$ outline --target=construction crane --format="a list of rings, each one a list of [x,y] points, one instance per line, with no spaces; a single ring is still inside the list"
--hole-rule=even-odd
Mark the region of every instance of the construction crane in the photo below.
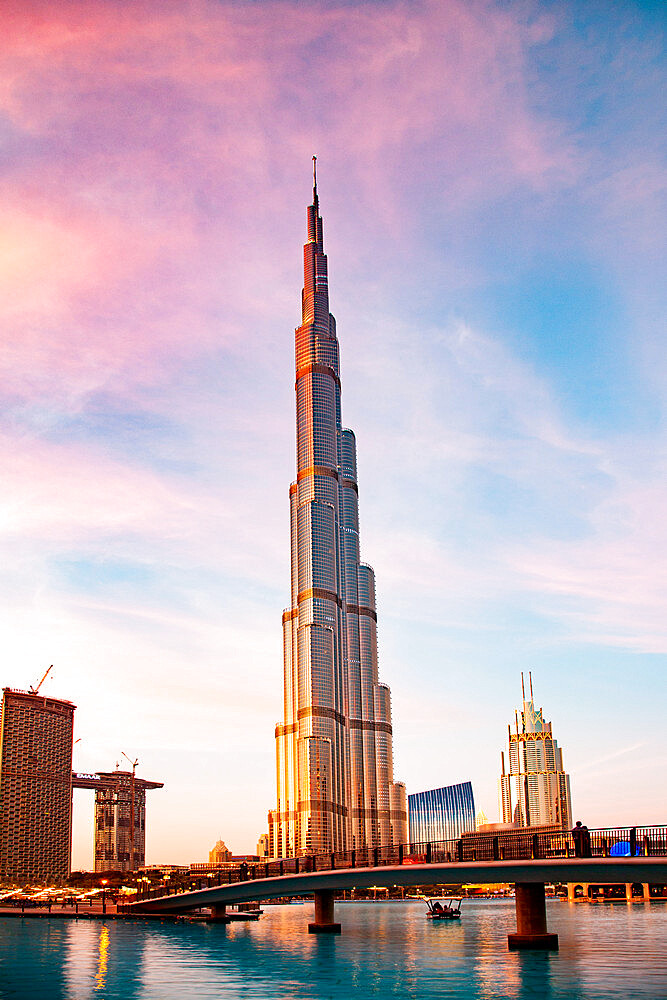
[[[125,756],[132,766],[131,790],[130,813],[130,859],[131,871],[135,871],[135,774],[136,768],[139,762],[138,759],[132,760],[123,750],[121,755]]]
[[[31,686],[29,690],[30,694],[38,694],[40,688],[53,667],[52,663],[45,672],[36,687]]]

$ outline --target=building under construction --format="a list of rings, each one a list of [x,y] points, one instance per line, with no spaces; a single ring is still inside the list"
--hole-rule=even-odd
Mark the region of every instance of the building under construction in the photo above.
[[[94,867],[96,872],[111,871],[134,871],[145,864],[146,790],[163,788],[163,783],[136,778],[133,771],[116,770],[109,772],[98,772],[94,774],[73,774],[72,779],[73,787],[95,789],[95,814]]]
[[[38,690],[29,692],[4,688],[0,724],[0,880],[22,882],[47,878],[56,879],[65,878],[70,872],[71,840],[72,761],[74,703],[37,694]]]
[[[136,778],[134,761],[132,770],[78,774],[72,772],[73,718],[76,706],[72,702],[39,695],[39,690],[50,671],[50,666],[37,685],[26,691],[4,688],[0,721],[0,881],[58,880],[66,878],[71,870],[72,802],[73,787],[95,790],[95,871],[133,871],[145,864],[146,790],[164,787],[162,783]]]

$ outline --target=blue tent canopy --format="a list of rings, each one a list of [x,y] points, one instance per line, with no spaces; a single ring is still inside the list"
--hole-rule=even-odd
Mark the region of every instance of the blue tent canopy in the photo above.
[[[618,841],[610,848],[609,855],[612,857],[631,857],[631,845],[629,841]],[[640,849],[637,844],[635,847],[635,856],[640,856]]]

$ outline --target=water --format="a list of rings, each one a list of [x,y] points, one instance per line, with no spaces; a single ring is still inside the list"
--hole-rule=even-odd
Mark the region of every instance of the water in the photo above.
[[[0,998],[16,1000],[172,1000],[238,1000],[307,1000],[392,998],[486,1000],[497,998],[543,998],[547,1000],[614,1000],[633,998],[667,1000],[667,904],[582,905],[556,901],[548,903],[548,928],[560,934],[559,952],[508,952],[506,935],[514,929],[514,902],[510,901],[464,900],[462,922],[427,922],[423,903],[336,904],[336,915],[344,927],[341,937],[307,935],[306,924],[312,917],[312,905],[269,906],[258,923],[219,925],[154,922],[0,918]]]

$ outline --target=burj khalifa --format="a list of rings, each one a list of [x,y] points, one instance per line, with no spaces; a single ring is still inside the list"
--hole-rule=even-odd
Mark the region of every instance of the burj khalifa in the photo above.
[[[291,599],[283,615],[284,651],[284,721],[276,726],[277,807],[269,813],[270,855],[277,858],[394,845],[408,841],[405,786],[394,781],[390,689],[378,680],[374,571],[360,557],[355,433],[342,426],[339,351],[335,320],[329,311],[328,276],[313,157],[313,203],[307,208],[307,240],[304,246],[304,280],[301,324],[295,331],[296,381],[296,481],[290,485],[291,537]]]

